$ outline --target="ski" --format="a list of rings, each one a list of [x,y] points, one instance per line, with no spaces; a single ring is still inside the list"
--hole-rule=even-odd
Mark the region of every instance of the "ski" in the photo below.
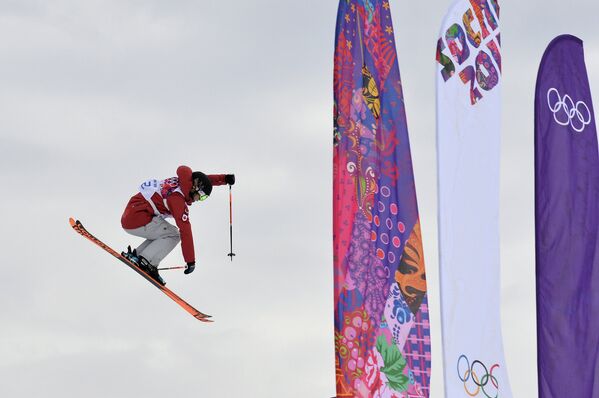
[[[160,284],[134,263],[120,254],[88,232],[81,222],[72,218],[69,219],[70,224],[75,231],[127,265],[170,298],[185,310],[197,319],[203,322],[214,322],[210,319],[211,315],[204,314],[196,309],[169,289]]]

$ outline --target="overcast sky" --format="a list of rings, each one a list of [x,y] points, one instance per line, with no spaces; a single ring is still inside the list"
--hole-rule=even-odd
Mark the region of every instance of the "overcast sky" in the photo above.
[[[332,61],[337,1],[280,1],[0,0],[0,175],[5,185],[2,202],[4,214],[1,233],[3,287],[0,291],[0,396],[5,397],[293,397],[331,397],[335,394],[334,373],[332,247]],[[533,97],[538,63],[548,42],[559,33],[572,33],[584,39],[587,67],[596,105],[599,91],[599,36],[595,28],[599,5],[594,1],[502,1],[503,120],[501,197],[502,315],[506,360],[514,397],[536,396],[536,360],[534,288]],[[190,209],[199,263],[193,275],[164,271],[168,286],[201,310],[214,315],[216,324],[199,323],[137,275],[70,230],[68,216],[80,219],[89,230],[117,250],[141,242],[120,229],[120,214],[141,180],[173,176],[180,163],[210,173],[235,172],[238,182],[234,187],[234,262],[228,259],[228,190],[216,187],[209,200]],[[434,58],[439,27],[451,0],[432,2],[391,0],[411,141],[426,260],[433,333],[432,397],[442,396],[438,263],[437,256]],[[177,247],[162,265],[180,265],[184,261]]]

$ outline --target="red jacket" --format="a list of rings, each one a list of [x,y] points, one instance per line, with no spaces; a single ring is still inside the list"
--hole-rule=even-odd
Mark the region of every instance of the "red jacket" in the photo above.
[[[188,205],[192,204],[192,199],[188,196],[192,186],[191,176],[192,172],[188,166],[180,166],[177,170],[177,176],[163,180],[149,180],[141,184],[140,192],[131,197],[125,209],[121,219],[121,224],[124,229],[135,229],[147,225],[155,216],[168,217],[173,217],[180,232],[182,252],[186,263],[195,262],[195,256],[192,232],[189,216]],[[213,185],[225,185],[225,175],[207,175]]]

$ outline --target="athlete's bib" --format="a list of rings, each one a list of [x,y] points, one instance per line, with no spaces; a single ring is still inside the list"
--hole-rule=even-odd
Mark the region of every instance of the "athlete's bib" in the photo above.
[[[143,182],[139,187],[139,191],[146,200],[151,206],[154,211],[155,215],[164,218],[171,217],[171,214],[164,214],[160,213],[152,199],[153,195],[157,193],[161,198],[166,209],[170,211],[166,200],[172,193],[177,192],[182,193],[179,185],[179,181],[177,177],[173,177],[163,180],[151,179]]]

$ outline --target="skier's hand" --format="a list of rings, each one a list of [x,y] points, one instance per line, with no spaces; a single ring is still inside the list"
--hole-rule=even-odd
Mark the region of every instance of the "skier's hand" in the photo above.
[[[195,262],[189,262],[191,263],[187,263],[187,269],[185,269],[184,274],[189,274],[193,272],[195,268]]]
[[[235,175],[233,174],[229,174],[225,175],[225,183],[230,185],[234,185],[235,183]]]

